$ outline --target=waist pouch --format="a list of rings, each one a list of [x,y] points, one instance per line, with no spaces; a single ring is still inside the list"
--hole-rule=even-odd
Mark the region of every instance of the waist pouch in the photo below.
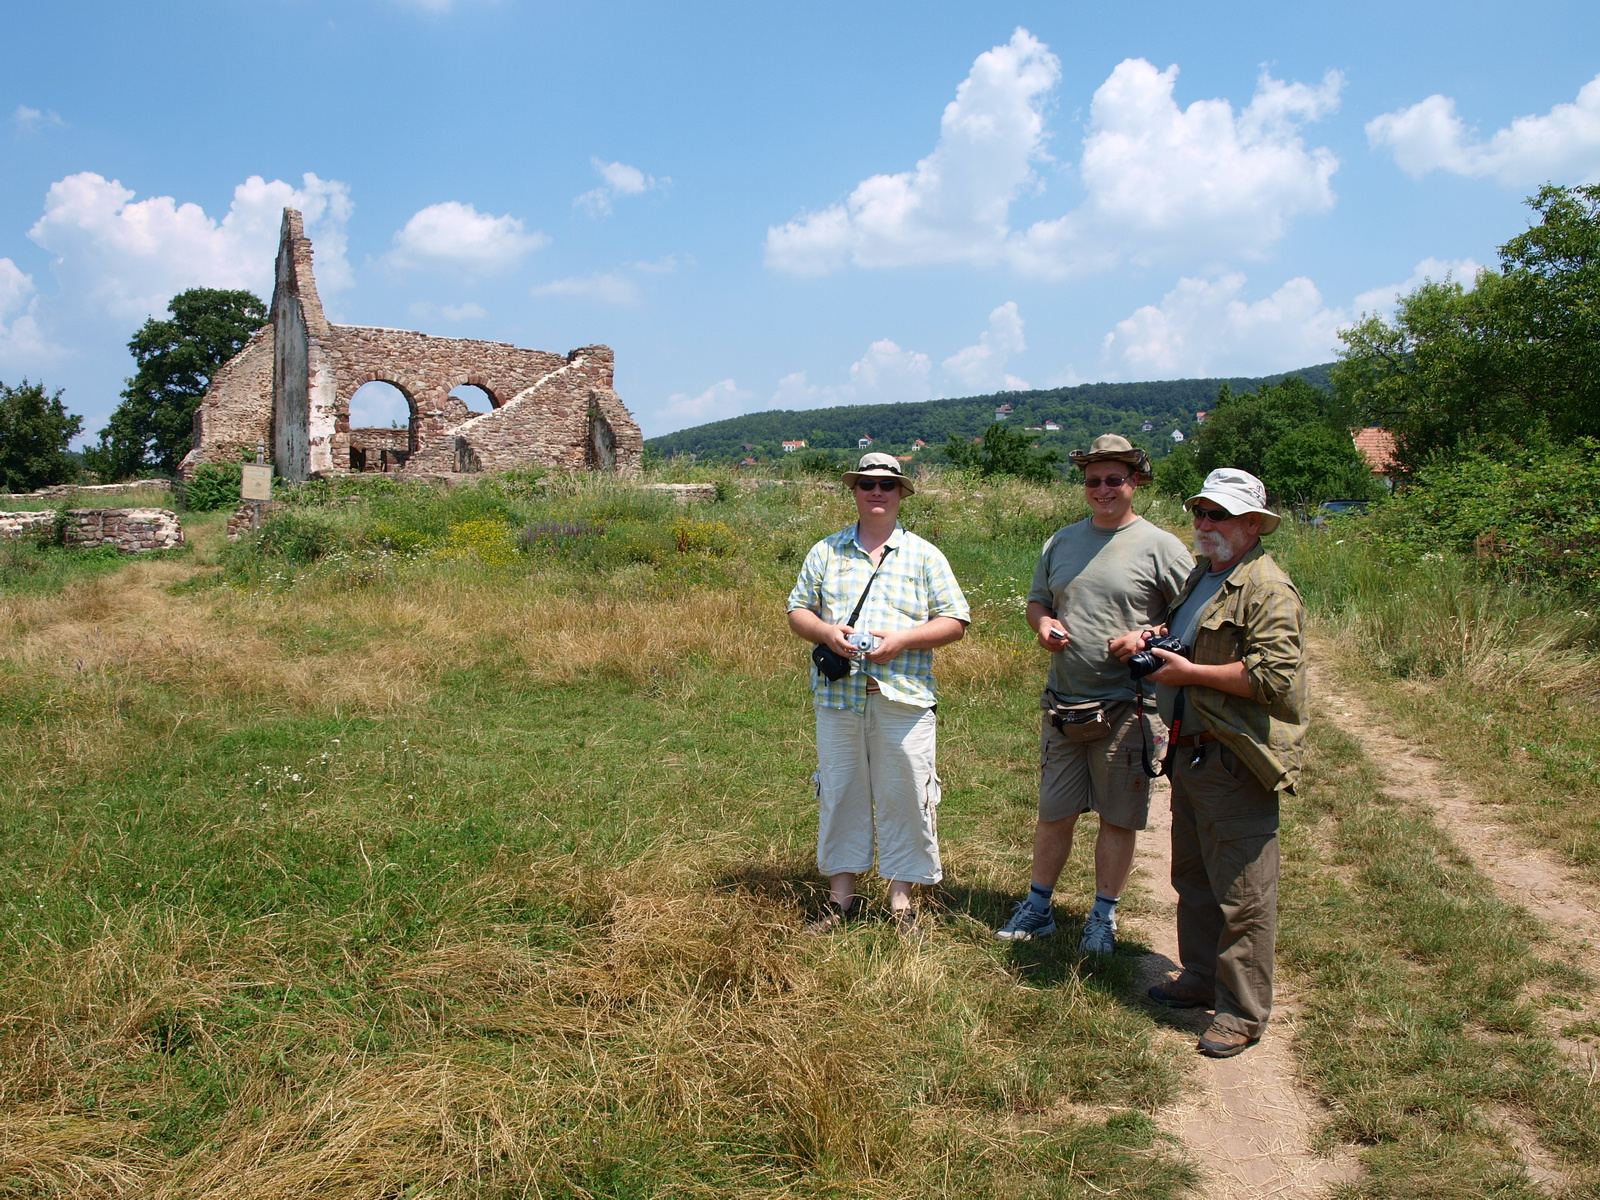
[[[830,681],[837,681],[851,674],[851,660],[845,658],[825,645],[816,643],[813,647],[811,654],[812,661],[818,671]]]
[[[1105,702],[1099,701],[1076,703],[1067,701],[1047,688],[1042,698],[1042,705],[1052,726],[1071,744],[1093,743],[1109,737],[1113,729],[1124,719],[1132,702]]]

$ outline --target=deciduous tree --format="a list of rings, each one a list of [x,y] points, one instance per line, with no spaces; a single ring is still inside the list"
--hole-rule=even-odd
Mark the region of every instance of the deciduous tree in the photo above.
[[[1006,475],[1039,482],[1051,482],[1056,476],[1055,465],[1061,461],[1061,456],[1054,450],[1038,452],[1033,449],[1033,440],[1024,432],[1013,431],[1000,422],[989,424],[979,443],[966,442],[951,434],[944,449],[945,456],[957,466],[974,472],[983,478]]]
[[[0,383],[0,490],[19,492],[73,480],[80,466],[68,451],[69,441],[81,431],[82,418],[67,412],[61,400],[61,390],[47,396],[42,384],[31,384],[25,379],[15,388]]]
[[[176,295],[169,304],[170,320],[149,319],[128,344],[139,367],[122,394],[123,399],[100,436],[100,444],[86,452],[86,460],[102,477],[111,480],[154,471],[171,475],[191,446],[193,413],[216,371],[244,346],[251,334],[267,320],[263,301],[248,291],[195,288]]]

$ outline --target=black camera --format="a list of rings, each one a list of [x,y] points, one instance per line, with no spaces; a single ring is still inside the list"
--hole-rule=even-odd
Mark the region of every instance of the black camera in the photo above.
[[[1150,652],[1154,648],[1185,655],[1185,649],[1179,638],[1170,635],[1154,636],[1148,639],[1145,649],[1131,656],[1126,662],[1132,679],[1137,680],[1159,670],[1166,665],[1166,660]]]

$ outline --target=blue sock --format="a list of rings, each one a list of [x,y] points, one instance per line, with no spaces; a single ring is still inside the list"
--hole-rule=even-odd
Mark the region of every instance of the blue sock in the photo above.
[[[1115,910],[1120,898],[1109,898],[1097,892],[1090,915],[1115,920]]]
[[[1027,902],[1035,911],[1046,912],[1050,910],[1053,888],[1049,888],[1033,883],[1030,887]]]

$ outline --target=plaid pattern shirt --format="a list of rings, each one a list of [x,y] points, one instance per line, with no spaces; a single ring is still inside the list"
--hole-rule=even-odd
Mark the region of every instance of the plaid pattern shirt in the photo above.
[[[971,609],[943,554],[930,543],[898,525],[887,542],[881,566],[854,628],[901,632],[943,615],[969,623]],[[874,571],[871,559],[858,543],[854,524],[816,543],[807,555],[787,604],[787,612],[804,607],[832,625],[846,622]],[[832,682],[812,667],[813,702],[819,707],[865,711],[868,676],[876,680],[883,697],[926,709],[936,704],[932,649],[908,650],[882,666],[856,658],[849,676]]]

